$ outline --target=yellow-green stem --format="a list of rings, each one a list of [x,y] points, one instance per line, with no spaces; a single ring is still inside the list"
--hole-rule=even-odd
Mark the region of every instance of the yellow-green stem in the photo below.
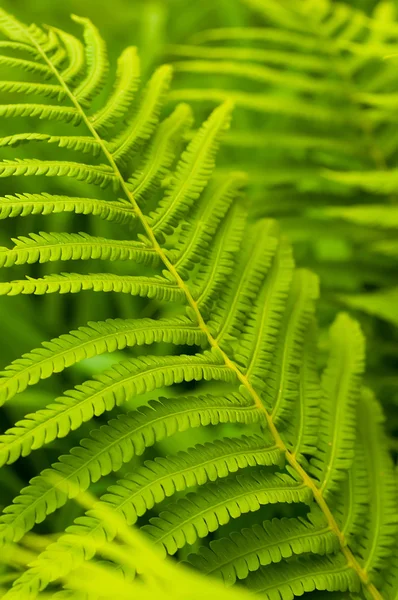
[[[266,409],[260,397],[245,375],[220,347],[217,340],[212,336],[188,287],[162,249],[144,215],[128,187],[111,153],[91,123],[77,99],[62,78],[60,74],[38,42],[30,35],[32,42],[55,76],[65,91],[68,97],[81,116],[83,121],[94,138],[99,144],[103,152],[114,172],[126,197],[130,201],[145,232],[164,265],[173,276],[177,284],[185,294],[187,302],[195,314],[199,327],[207,337],[209,345],[220,353],[226,365],[233,371],[240,382],[250,393],[256,406],[264,415],[275,443],[285,455],[287,461],[300,477],[304,483],[312,492],[315,500],[325,516],[330,528],[336,535],[340,543],[341,550],[345,557],[349,566],[356,572],[360,580],[374,600],[382,600],[381,594],[369,580],[369,576],[362,568],[348,547],[344,534],[340,530],[336,521],[321,492],[314,481],[306,472],[300,464],[293,453],[289,451],[276,428],[271,416]]]

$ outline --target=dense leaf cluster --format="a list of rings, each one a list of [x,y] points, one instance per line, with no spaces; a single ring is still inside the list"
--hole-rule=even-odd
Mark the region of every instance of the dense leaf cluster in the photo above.
[[[164,119],[162,110],[173,74],[170,66],[160,66],[143,89],[139,83],[140,63],[133,47],[120,56],[113,90],[105,90],[109,68],[106,47],[96,27],[87,19],[73,17],[83,27],[84,42],[60,29],[27,27],[1,10],[2,63],[14,73],[0,88],[13,96],[0,110],[4,118],[28,116],[33,130],[9,135],[1,140],[4,148],[26,145],[28,156],[1,161],[0,176],[20,183],[22,175],[38,179],[43,191],[31,193],[18,189],[0,199],[0,219],[40,217],[66,212],[99,217],[117,226],[115,238],[68,231],[37,232],[15,238],[0,251],[1,272],[37,264],[66,263],[58,272],[2,280],[1,296],[106,292],[144,300],[143,315],[92,321],[48,341],[9,364],[0,378],[0,402],[12,406],[27,389],[90,358],[115,354],[113,364],[17,420],[0,437],[0,464],[17,464],[64,437],[66,453],[31,479],[0,517],[0,540],[6,557],[3,562],[12,585],[3,586],[5,600],[40,597],[86,597],[85,577],[76,577],[94,557],[108,560],[104,584],[122,570],[127,597],[137,588],[144,598],[156,564],[159,579],[172,572],[175,596],[187,597],[188,569],[221,578],[228,587],[236,583],[270,598],[288,599],[317,590],[375,599],[396,597],[396,486],[379,404],[362,381],[365,361],[364,338],[357,323],[343,312],[331,326],[329,357],[322,374],[318,371],[315,310],[319,280],[309,271],[295,267],[290,246],[273,219],[251,219],[242,193],[247,177],[239,171],[217,171],[215,160],[223,136],[229,128],[233,106],[229,96],[193,132],[190,106],[181,103]],[[25,559],[24,546],[35,526],[46,521],[75,497],[89,508],[48,544],[37,544],[35,560]],[[95,504],[85,501],[87,489],[117,472],[121,473]],[[193,438],[196,430],[211,430],[211,440],[182,449],[177,442],[185,431]],[[71,182],[69,194],[48,192],[45,178]],[[51,145],[51,158],[36,159],[37,144]],[[86,197],[73,195],[75,181],[85,184]],[[327,107],[313,108],[319,119],[330,118]],[[90,430],[75,446],[71,440],[89,424]],[[166,555],[174,555],[187,566],[178,570]],[[157,455],[160,442],[170,441],[167,455]],[[86,272],[87,261],[104,267],[99,272]],[[318,73],[323,58],[307,57]],[[253,518],[242,530],[241,517],[252,513]],[[49,132],[33,131],[38,119]],[[128,559],[124,550],[130,544],[135,550]],[[106,99],[100,107],[97,101],[101,91]]]

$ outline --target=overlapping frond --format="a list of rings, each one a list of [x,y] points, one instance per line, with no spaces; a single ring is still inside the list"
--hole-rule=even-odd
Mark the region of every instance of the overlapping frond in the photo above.
[[[322,491],[326,497],[332,493],[340,479],[345,477],[347,470],[351,465],[354,457],[355,437],[355,422],[356,406],[359,401],[361,385],[361,377],[364,367],[364,340],[358,324],[345,314],[340,314],[333,326],[331,332],[331,348],[329,361],[324,373],[322,383],[323,390],[326,401],[322,411],[321,429],[319,454],[314,462],[314,473],[319,479]]]
[[[250,476],[242,475],[230,480],[219,481],[216,485],[209,485],[195,494],[189,495],[174,504],[170,504],[165,512],[150,522],[144,529],[155,544],[161,545],[169,554],[173,554],[187,543],[193,544],[198,537],[203,538],[220,526],[228,523],[231,518],[238,518],[241,514],[251,511],[256,511],[264,504],[309,502],[311,497],[310,490],[287,475],[266,475],[261,470],[258,474]]]
[[[395,262],[386,265],[384,273],[380,274],[380,261],[375,258],[369,229],[376,224],[381,227],[391,218],[388,230],[393,228],[397,184],[396,155],[398,145],[394,126],[397,103],[396,60],[398,46],[396,6],[389,0],[377,3],[371,16],[351,3],[311,0],[278,2],[262,0],[241,0],[253,14],[247,26],[223,27],[200,31],[190,38],[190,44],[173,45],[168,48],[176,73],[176,85],[171,95],[171,101],[188,101],[205,108],[230,98],[241,111],[236,129],[226,141],[231,148],[227,155],[228,166],[242,156],[236,149],[251,150],[251,159],[247,166],[253,188],[253,213],[256,217],[273,215],[280,218],[296,243],[309,268],[319,269],[326,289],[347,294],[354,291],[344,277],[332,277],[327,263],[341,258],[336,248],[342,248],[346,262],[358,273],[358,286],[365,295],[370,284],[388,290],[394,277]],[[374,314],[378,317],[396,325],[394,298],[384,297],[384,304],[389,307]],[[325,223],[328,218],[326,234],[332,247],[326,250],[314,232]],[[387,244],[386,257],[396,258],[396,250],[388,251],[391,233],[384,231],[379,240]],[[369,314],[366,303],[356,305],[358,310]],[[341,227],[340,217],[351,224]],[[331,223],[330,215],[337,219]]]
[[[162,107],[170,84],[172,73],[171,67],[166,65],[159,68],[152,77],[145,91],[141,100],[140,105],[135,116],[123,132],[110,141],[110,148],[114,159],[117,164],[123,166],[130,158],[133,151],[137,151],[142,144],[150,138],[159,120],[159,114]]]
[[[290,577],[285,577],[281,563],[273,565],[252,575],[248,580],[248,587],[251,591],[262,595],[270,600],[278,593],[283,594],[283,598],[291,600],[297,596],[301,596],[305,593],[320,590],[347,592],[359,592],[359,582],[353,573],[339,559],[326,557],[317,559],[310,559],[298,561],[292,565]]]
[[[211,116],[195,136],[182,156],[173,176],[171,185],[164,198],[160,203],[158,209],[152,218],[151,227],[156,234],[167,232],[170,226],[176,226],[185,215],[194,201],[198,198],[208,182],[215,165],[215,158],[222,133],[229,127],[232,105],[225,103],[213,112]]]
[[[73,15],[72,17],[74,21],[83,26],[85,44],[86,64],[86,71],[83,79],[78,85],[74,91],[75,96],[80,103],[90,102],[98,92],[102,89],[107,77],[109,67],[106,46],[97,29],[89,19],[84,18]]]
[[[120,260],[128,260],[139,263],[149,264],[158,262],[158,257],[153,249],[146,246],[142,243],[126,240],[122,241],[90,236],[89,234],[49,233],[43,232],[13,239],[14,247],[10,249],[0,247],[0,268],[16,265],[30,264],[38,262],[43,263],[53,261],[58,261],[98,259],[111,261]]]
[[[167,278],[160,276],[151,277],[141,276],[125,276],[102,273],[90,274],[62,273],[58,275],[50,275],[35,279],[30,277],[24,280],[17,280],[0,284],[0,295],[33,294],[40,295],[52,293],[77,293],[83,290],[93,290],[99,292],[118,292],[163,300],[174,301],[184,298],[181,290]]]
[[[42,379],[47,378],[82,360],[136,345],[148,345],[158,342],[163,342],[181,345],[203,345],[207,341],[204,333],[190,321],[184,317],[154,320],[150,319],[109,319],[103,322],[91,322],[75,331],[63,335],[48,342],[44,342],[40,348],[34,349],[6,367],[0,380],[0,386],[1,404],[10,399],[16,394],[25,390],[28,385],[33,385]]]
[[[138,56],[135,47],[130,47],[125,49],[118,60],[118,64],[116,80],[113,94],[104,107],[91,116],[90,120],[98,132],[102,133],[112,126],[119,119],[123,117],[130,106],[139,85],[140,67]]]
[[[295,518],[290,519],[284,518],[266,522],[232,534],[228,537],[211,543],[209,548],[203,547],[198,554],[189,555],[189,562],[194,566],[209,575],[221,577],[227,585],[233,585],[238,580],[245,580],[250,573],[272,563],[277,563],[292,556],[309,553],[322,554],[335,551],[338,546],[338,540],[331,530],[321,522],[313,522]]]
[[[250,437],[238,439],[225,439],[190,449],[189,453],[181,452],[174,456],[147,462],[141,469],[129,474],[115,485],[110,487],[108,491],[86,516],[77,520],[60,539],[42,558],[43,562],[53,560],[56,555],[60,556],[68,548],[75,548],[75,567],[94,555],[96,547],[100,547],[116,538],[118,534],[118,528],[109,529],[103,526],[103,512],[109,510],[122,516],[122,521],[131,526],[150,509],[178,491],[195,486],[202,486],[221,477],[226,477],[231,473],[248,466],[278,464],[282,454],[274,447],[264,448],[263,438]],[[3,530],[11,536],[11,526],[15,530],[16,516],[19,520],[21,515],[15,515]],[[177,412],[178,428],[186,427]],[[195,426],[194,412],[192,412],[189,426]],[[206,424],[205,412],[199,413],[200,419]],[[238,414],[231,413],[228,418],[232,423]],[[227,406],[226,402],[220,399],[219,406]],[[206,400],[202,399],[202,408],[205,408]],[[162,431],[157,427],[157,436]],[[214,416],[211,422],[216,423]],[[26,507],[25,513],[31,510]],[[40,501],[45,501],[43,496]]]
[[[61,456],[60,460],[31,481],[29,486],[23,489],[13,504],[8,507],[1,518],[1,533],[3,541],[17,541],[38,522],[42,520],[81,491],[86,490],[90,484],[113,471],[118,471],[124,463],[129,463],[133,457],[142,455],[147,448],[167,437],[191,428],[222,423],[231,423],[254,424],[261,421],[261,417],[252,402],[239,395],[231,395],[227,397],[200,396],[158,401],[112,420],[106,425],[92,431],[90,439],[83,439],[79,447],[71,449],[68,455]],[[281,453],[272,448],[270,456],[275,464],[280,461]]]
[[[374,508],[365,515],[366,523],[361,524],[364,537],[359,543],[361,547],[359,551],[365,569],[372,573],[377,581],[377,575],[386,563],[390,554],[391,549],[396,542],[398,524],[396,518],[398,507],[396,473],[387,449],[382,429],[383,417],[379,407],[371,391],[367,389],[362,389],[361,402],[358,408],[358,423],[360,442],[363,448],[363,468],[366,473],[366,490],[369,495],[370,505]]]
[[[129,187],[137,200],[141,198],[150,190],[155,188],[163,178],[167,176],[175,158],[176,150],[181,142],[186,131],[190,126],[192,122],[192,112],[189,106],[185,104],[180,104],[170,116],[161,123],[153,140],[150,145],[141,164],[129,181]]]
[[[89,422],[92,429],[86,438],[29,482],[0,517],[0,542],[5,546],[18,542],[39,523],[96,484],[110,487],[95,505],[19,574],[3,598],[34,598],[54,582],[60,583],[75,569],[109,549],[110,542],[122,540],[125,527],[137,526],[160,552],[185,559],[189,545],[197,554],[188,561],[205,573],[218,573],[229,584],[241,579],[249,589],[261,591],[271,597],[291,598],[306,591],[364,591],[365,595],[379,600],[378,581],[392,554],[393,483],[380,428],[368,432],[361,416],[361,377],[364,365],[363,339],[358,326],[346,314],[339,317],[331,332],[331,353],[321,385],[315,357],[314,306],[318,292],[317,278],[307,271],[296,270],[290,247],[271,218],[251,224],[241,194],[247,178],[241,172],[216,172],[216,154],[231,120],[233,93],[207,117],[203,125],[187,135],[192,123],[191,109],[183,103],[168,115],[163,107],[172,74],[171,66],[160,66],[141,93],[138,86],[139,66],[135,50],[129,47],[120,58],[113,92],[104,100],[109,67],[105,45],[96,28],[86,19],[74,18],[84,29],[84,43],[61,30],[26,27],[0,10],[0,28],[12,43],[26,43],[32,51],[25,61],[35,63],[31,70],[46,90],[50,105],[24,104],[25,97],[39,92],[35,85],[11,88],[21,96],[21,103],[1,107],[0,114],[41,117],[44,130],[49,120],[64,119],[72,135],[14,134],[2,139],[5,153],[20,143],[29,156],[3,160],[0,173],[6,182],[12,176],[13,194],[0,199],[0,218],[72,212],[100,217],[118,225],[114,239],[91,232],[37,232],[12,239],[14,246],[0,249],[1,274],[24,270],[27,278],[0,282],[0,295],[74,293],[86,290],[141,297],[141,303],[125,304],[131,318],[94,321],[42,344],[7,366],[0,376],[0,402],[12,407],[14,396],[77,363],[114,352],[111,365],[26,414],[0,436],[0,463],[10,464],[35,452],[48,466],[46,446],[54,451],[57,438],[76,439],[76,430]],[[304,55],[279,50],[269,54],[270,61],[296,70],[281,78],[296,90],[326,72],[331,57]],[[23,175],[33,175],[44,190],[46,175],[56,191],[62,176],[85,183],[86,196],[17,192]],[[278,112],[328,119],[330,107],[305,105],[293,99],[279,102]],[[82,273],[41,273],[39,264],[68,261],[81,265]],[[224,526],[240,531],[242,515],[251,513],[263,524],[225,538]],[[51,160],[38,161],[33,155],[38,142],[54,142]],[[269,10],[278,23],[289,23],[289,11],[270,1]],[[91,258],[108,262],[104,273],[87,273],[83,267]],[[371,496],[369,492],[380,462],[386,467],[386,479]],[[189,430],[188,450],[175,452],[175,437]],[[358,517],[373,505],[378,507],[365,532]],[[244,51],[245,60],[264,60],[264,52]],[[84,151],[84,163],[64,158],[74,151]],[[343,506],[349,490],[359,489],[358,499]],[[128,570],[130,578],[138,572],[132,555]],[[378,405],[365,399],[371,413],[378,415]],[[110,475],[124,468],[115,486]],[[292,44],[299,45],[305,21]],[[105,518],[110,510],[116,518],[113,525]],[[196,439],[194,430],[199,428],[204,437]],[[76,123],[85,132],[76,136]],[[208,547],[210,537],[221,538]],[[366,435],[373,441],[364,449]],[[269,100],[259,99],[263,110]],[[19,61],[8,65],[20,70]],[[201,539],[207,548],[197,550]],[[299,79],[303,68],[308,79]],[[111,419],[102,425],[105,412]]]
[[[103,219],[107,220],[111,220],[117,223],[130,223],[134,218],[135,212],[130,203],[118,201],[106,201],[98,199],[84,198],[75,198],[67,196],[52,195],[47,193],[37,194],[24,193],[13,196],[9,195],[1,198],[0,205],[0,218],[2,219],[20,216],[39,215],[45,215],[63,212],[74,212],[78,214],[91,215],[98,216]]]
[[[28,415],[0,437],[0,463],[12,463],[21,456],[26,456],[33,450],[53,441],[57,437],[64,437],[87,421],[126,402],[151,391],[178,383],[208,379],[226,381],[233,381],[236,376],[212,352],[202,355],[186,356],[157,357],[149,356],[122,362],[113,368],[65,393],[62,397],[56,399],[44,409]]]

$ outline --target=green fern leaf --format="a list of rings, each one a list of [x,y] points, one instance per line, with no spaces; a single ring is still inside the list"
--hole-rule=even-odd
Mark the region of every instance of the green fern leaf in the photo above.
[[[351,466],[354,456],[355,434],[355,417],[356,405],[359,400],[361,383],[361,377],[364,367],[364,341],[363,336],[357,324],[347,314],[340,314],[331,328],[331,342],[332,346],[329,361],[323,376],[323,388],[328,400],[323,406],[322,430],[321,437],[322,445],[312,464],[314,474],[319,480],[322,493],[327,497],[338,487],[338,483],[346,476],[347,469]]]
[[[250,591],[260,594],[270,600],[275,597],[275,593],[280,593],[284,599],[291,600],[295,597],[317,590],[340,591],[359,592],[360,588],[359,581],[353,572],[339,559],[326,557],[315,560],[303,560],[292,564],[290,577],[286,577],[280,564],[274,565],[263,571],[259,571],[251,576],[248,581],[248,587]]]
[[[119,260],[129,260],[146,264],[154,264],[158,263],[158,257],[153,249],[147,248],[144,244],[136,243],[129,241],[109,240],[105,238],[93,237],[87,234],[49,233],[32,234],[28,237],[20,237],[12,240],[15,244],[14,249],[6,249],[0,248],[0,268],[15,265],[29,264],[37,262],[43,263],[51,261],[66,260],[80,260],[97,259],[114,261]]]
[[[139,166],[136,173],[129,180],[129,187],[137,200],[154,188],[159,184],[163,177],[167,176],[175,158],[175,151],[178,144],[181,140],[186,129],[190,127],[192,120],[192,112],[189,106],[185,104],[180,104],[170,116],[161,123],[155,136],[153,142],[150,146],[143,160],[143,164]]]
[[[190,428],[223,423],[236,423],[253,424],[261,421],[261,416],[254,405],[243,397],[237,395],[226,397],[191,397],[150,403],[150,406],[140,408],[135,411],[112,420],[106,425],[93,431],[90,438],[82,440],[80,446],[71,450],[69,454],[64,456],[48,470],[32,480],[29,486],[23,489],[12,505],[6,508],[0,520],[0,531],[2,543],[12,540],[17,541],[38,522],[66,503],[69,498],[75,497],[79,490],[86,490],[91,482],[95,482],[112,471],[118,471],[124,463],[129,463],[133,457],[142,455],[146,448],[178,431],[185,431]],[[280,460],[280,453],[273,453],[276,462]]]
[[[222,577],[226,585],[232,585],[236,583],[237,579],[242,580],[247,578],[251,572],[257,571],[260,567],[279,562],[290,557],[311,552],[318,554],[324,554],[333,552],[337,549],[338,541],[335,535],[327,526],[294,518],[289,519],[283,518],[274,520],[234,533],[229,537],[211,543],[209,548],[203,547],[198,554],[191,554],[188,560],[195,567],[208,575]]]
[[[96,130],[101,134],[114,125],[116,121],[124,116],[130,105],[139,86],[139,75],[140,69],[139,60],[135,48],[129,46],[121,55],[118,61],[118,66],[116,79],[113,96],[109,100],[107,104],[90,118]]]
[[[252,476],[238,475],[235,479],[220,481],[216,486],[209,485],[201,492],[189,495],[172,505],[158,518],[151,519],[151,524],[143,528],[154,543],[162,546],[169,554],[173,554],[186,543],[191,544],[195,542],[198,537],[203,538],[223,524],[228,523],[231,518],[237,518],[244,513],[257,510],[262,505],[270,503],[290,502],[301,502],[308,503],[311,497],[309,490],[289,477],[281,475],[267,475],[262,472]]]
[[[161,202],[157,213],[152,218],[152,228],[155,233],[167,232],[169,227],[178,223],[201,193],[210,179],[207,175],[214,169],[216,154],[221,136],[228,127],[230,122],[232,107],[228,102],[214,111],[209,119],[191,142],[187,149],[183,154],[173,177],[173,182],[165,197]]]
[[[271,416],[277,425],[289,419],[291,410],[296,403],[296,399],[299,392],[298,379],[298,367],[302,353],[308,326],[314,315],[314,302],[318,296],[318,279],[310,272],[297,271],[291,287],[289,300],[287,306],[281,335],[283,342],[279,346],[283,351],[282,355],[277,355],[271,366],[270,382],[267,386],[266,395],[274,400]]]
[[[11,399],[14,395],[25,390],[27,386],[32,385],[82,360],[136,345],[151,344],[158,342],[163,342],[184,345],[204,345],[206,340],[205,336],[202,331],[185,318],[179,318],[154,320],[148,319],[114,319],[110,319],[104,322],[91,322],[77,330],[53,339],[49,342],[44,342],[41,348],[35,349],[15,361],[5,368],[0,377],[0,405]]]
[[[343,314],[333,326],[330,358],[321,383],[317,367],[314,312],[318,281],[307,271],[296,271],[290,247],[271,219],[252,224],[241,199],[245,175],[216,168],[216,154],[230,122],[233,103],[264,114],[283,115],[314,123],[314,134],[299,138],[292,151],[339,151],[339,126],[358,128],[362,118],[360,109],[348,103],[338,113],[325,101],[335,84],[327,79],[336,45],[311,54],[307,20],[312,4],[314,22],[347,49],[364,27],[362,19],[350,24],[350,8],[328,12],[328,2],[313,4],[306,0],[295,11],[302,16],[294,20],[288,2],[257,2],[271,18],[267,34],[277,48],[173,48],[175,55],[198,58],[192,70],[219,73],[223,65],[232,74],[290,88],[290,95],[218,90],[175,90],[170,96],[224,102],[192,133],[192,112],[181,104],[170,114],[164,111],[173,68],[161,65],[141,93],[138,88],[139,65],[135,50],[128,47],[119,60],[115,84],[110,92],[107,51],[98,31],[87,19],[75,18],[84,28],[84,43],[61,30],[26,27],[0,9],[0,28],[19,57],[6,61],[16,80],[0,83],[0,89],[20,95],[18,103],[0,106],[3,118],[27,116],[34,125],[30,133],[10,132],[0,141],[5,153],[23,143],[24,158],[6,157],[0,165],[0,176],[10,179],[16,194],[0,198],[0,218],[68,213],[98,216],[118,226],[114,240],[102,233],[44,232],[15,237],[14,247],[0,249],[1,267],[23,266],[26,279],[0,283],[0,295],[70,293],[88,290],[113,293],[123,304],[128,318],[94,322],[55,338],[8,365],[0,378],[0,403],[84,359],[134,347],[134,357],[115,357],[112,367],[79,384],[19,420],[0,436],[0,463],[9,465],[34,451],[41,462],[46,456],[47,445],[60,438],[72,439],[83,423],[90,423],[92,433],[32,480],[0,516],[0,540],[6,551],[73,498],[85,497],[89,487],[125,467],[120,481],[62,535],[17,574],[4,599],[35,598],[50,585],[71,585],[73,570],[87,572],[86,560],[114,551],[125,552],[125,532],[134,537],[139,529],[161,553],[186,557],[186,546],[223,535],[222,525],[241,530],[240,517],[251,512],[263,525],[221,540],[192,560],[201,571],[213,570],[228,580],[242,579],[250,590],[261,591],[273,600],[319,590],[356,593],[378,600],[383,578],[392,558],[395,529],[392,471],[384,449],[377,405],[369,401],[369,424],[361,413],[361,377],[364,366],[363,336],[355,322]],[[104,273],[75,273],[43,274],[39,263],[91,259],[108,260]],[[211,443],[175,453],[175,434],[210,425]],[[292,181],[297,171],[281,168],[279,173],[264,176],[274,182]],[[131,552],[127,572],[132,579],[139,571],[139,552]],[[51,160],[36,158],[38,144],[53,143]],[[379,53],[382,35],[371,21],[372,52]],[[37,193],[24,192],[22,175],[34,176]],[[65,182],[86,187],[81,196],[66,195]],[[21,67],[33,72],[39,83],[19,82]],[[259,510],[269,503],[282,518],[264,522],[272,513]],[[330,121],[337,126],[333,135],[316,130]],[[278,27],[295,24],[289,43]],[[349,68],[358,69],[363,58],[357,50]],[[52,104],[33,104],[30,97],[41,94]],[[282,126],[279,147],[288,147],[289,137]],[[148,511],[160,508],[159,517],[139,521]],[[170,437],[167,458],[158,457],[165,439]],[[100,427],[97,418],[109,412],[110,422]],[[51,194],[40,192],[48,183],[42,177],[51,176]],[[316,103],[300,97],[302,92],[314,94]],[[248,140],[245,147],[261,147],[259,140]],[[143,299],[131,305],[129,295]],[[313,181],[310,171],[300,181]],[[326,180],[317,169],[317,182]],[[124,260],[123,271],[114,262]],[[288,503],[290,518],[283,518]],[[361,160],[355,149],[351,159]],[[85,153],[81,163],[76,152]]]
[[[81,123],[81,116],[75,108],[71,108],[67,106],[55,106],[42,104],[24,103],[20,103],[18,104],[6,104],[0,105],[0,116],[4,118],[15,117],[13,118],[27,117],[39,119],[45,119],[51,121],[63,121],[77,125]]]
[[[51,70],[48,66],[39,63],[35,61],[33,61],[0,55],[0,66],[8,67],[13,68],[20,69],[27,72],[38,74],[44,77],[44,78],[48,78],[52,76]]]
[[[382,290],[367,294],[338,295],[338,297],[341,302],[348,307],[355,310],[360,310],[371,315],[374,315],[391,323],[394,325],[398,325],[398,310],[397,306],[398,294],[398,290],[397,286],[392,288],[386,288]]]
[[[169,86],[172,72],[170,67],[164,66],[159,68],[152,78],[142,99],[139,110],[134,118],[123,132],[110,142],[110,147],[113,158],[118,165],[124,166],[127,159],[133,150],[136,151],[144,142],[150,138],[159,120],[159,113]]]
[[[3,161],[0,165],[0,177],[22,176],[47,176],[52,177],[56,176],[61,177],[70,177],[75,178],[80,181],[84,181],[88,183],[93,183],[101,187],[105,187],[112,183],[116,190],[118,186],[117,181],[110,168],[104,165],[96,166],[77,163],[58,161],[44,161],[33,159],[24,159],[16,161]]]
[[[52,98],[57,98],[61,101],[65,96],[65,92],[61,86],[52,84],[48,84],[16,81],[0,81],[0,91],[7,93],[12,93],[28,95],[37,95]],[[3,104],[2,110],[6,110]]]
[[[359,552],[361,556],[364,568],[377,582],[377,572],[386,564],[386,560],[396,539],[398,525],[396,518],[398,508],[397,497],[397,483],[391,459],[387,450],[385,437],[381,427],[383,420],[380,408],[371,392],[366,389],[362,391],[361,404],[358,410],[358,417],[359,427],[364,454],[364,464],[367,475],[367,488],[370,498],[370,505],[374,508],[366,514],[366,524],[363,528],[364,539],[361,539]]]
[[[136,523],[137,519],[154,506],[180,489],[194,486],[203,485],[220,477],[227,477],[229,473],[251,465],[269,465],[278,464],[281,456],[275,447],[264,449],[263,440],[255,437],[231,440],[226,439],[189,449],[189,453],[180,452],[176,456],[145,463],[145,467],[121,480],[116,486],[112,486],[95,507],[68,529],[66,535],[50,548],[52,556],[64,552],[66,547],[73,545],[76,550],[79,546],[79,553],[83,554],[86,561],[94,552],[94,548],[104,540],[108,542],[117,535],[117,530],[109,531],[103,527],[101,515],[105,507],[121,514],[129,525]],[[76,565],[82,561],[76,558]]]
[[[99,292],[119,292],[163,300],[175,301],[183,297],[181,290],[167,279],[160,276],[152,277],[125,276],[106,274],[92,274],[84,275],[72,273],[62,273],[58,275],[49,275],[39,279],[28,278],[7,283],[0,283],[0,295],[31,294],[41,295],[51,293],[77,293],[83,290],[93,290]]]
[[[0,199],[0,219],[22,216],[28,216],[32,214],[44,215],[62,212],[74,212],[78,214],[92,214],[106,220],[111,220],[117,223],[129,223],[135,217],[135,212],[130,204],[126,203],[85,198],[73,198],[66,196],[58,196],[45,193],[41,194],[27,194],[10,195]]]
[[[84,33],[86,53],[87,72],[85,77],[74,91],[75,96],[79,102],[90,102],[101,89],[106,80],[109,66],[108,64],[106,47],[104,42],[100,36],[97,29],[90,20],[73,15],[72,19],[76,22],[84,27]]]
[[[78,428],[85,422],[135,397],[154,390],[186,381],[199,381],[203,379],[234,381],[234,376],[213,352],[204,355],[190,356],[154,357],[149,356],[120,363],[115,367],[88,381],[67,392],[44,409],[28,415],[0,437],[0,460],[2,464],[14,462],[21,456],[26,456],[33,450],[53,441],[56,437],[65,437],[69,432]]]

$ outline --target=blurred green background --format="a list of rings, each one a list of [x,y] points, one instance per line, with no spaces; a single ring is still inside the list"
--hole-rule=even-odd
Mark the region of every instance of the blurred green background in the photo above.
[[[46,23],[75,32],[79,29],[69,19],[70,14],[88,17],[96,24],[109,44],[111,55],[116,56],[120,49],[128,45],[137,45],[146,64],[151,60],[162,55],[165,44],[186,42],[192,34],[207,28],[220,26],[225,27],[242,26],[253,19],[248,10],[235,0],[114,0],[110,2],[89,0],[3,0],[1,6],[25,22],[34,22],[39,25]],[[370,13],[377,4],[379,0],[352,0],[345,3]]]
[[[79,30],[70,19],[70,14],[74,14],[92,19],[108,43],[111,57],[117,56],[120,50],[128,45],[138,46],[145,68],[151,62],[162,55],[165,43],[181,43],[187,40],[191,34],[211,26],[234,26],[242,23],[243,15],[246,11],[237,2],[228,0],[145,0],[114,0],[110,2],[90,0],[36,0],[6,0],[1,4],[4,8],[25,22],[46,23],[75,32]]]

